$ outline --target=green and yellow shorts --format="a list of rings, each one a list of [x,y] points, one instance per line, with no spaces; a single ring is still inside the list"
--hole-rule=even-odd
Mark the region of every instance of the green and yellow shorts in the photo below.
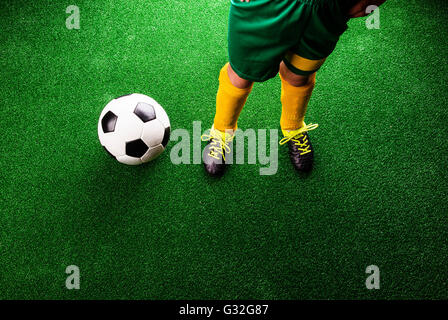
[[[334,49],[340,36],[347,28],[348,19],[345,6],[339,3],[345,0],[252,0],[248,2],[240,2],[240,0],[231,0],[228,41],[229,45],[229,60],[234,71],[243,79],[260,82],[276,76],[282,59],[289,69],[298,75],[307,75],[316,72]]]

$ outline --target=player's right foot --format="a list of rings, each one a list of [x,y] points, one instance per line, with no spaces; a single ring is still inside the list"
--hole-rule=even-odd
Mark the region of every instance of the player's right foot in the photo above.
[[[207,173],[212,176],[221,176],[224,174],[226,167],[226,157],[231,156],[232,148],[232,142],[234,135],[227,132],[222,132],[212,127],[210,131],[209,135],[204,135],[201,137],[202,141],[209,141],[203,152],[203,159],[204,167]]]

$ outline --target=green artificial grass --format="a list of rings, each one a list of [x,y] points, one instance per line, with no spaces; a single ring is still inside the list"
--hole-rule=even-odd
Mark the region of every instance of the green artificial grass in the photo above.
[[[169,114],[172,128],[192,129],[192,121],[202,121],[204,131],[212,122],[219,70],[227,60],[226,32],[229,2],[220,1],[75,1],[81,12],[81,30],[68,30],[65,26],[67,1],[1,1],[0,6],[0,127],[2,132],[0,166],[0,299],[322,299],[448,299],[447,219],[448,159],[447,31],[446,27],[447,5],[444,1],[388,1],[381,9],[381,29],[368,31],[363,18],[351,21],[336,50],[320,71],[306,121],[320,124],[320,128],[310,133],[316,153],[315,168],[309,176],[294,173],[284,147],[279,150],[279,170],[274,176],[259,176],[260,165],[233,165],[223,179],[207,178],[201,165],[172,165],[169,154],[175,142],[156,161],[140,167],[127,167],[113,160],[102,150],[97,137],[97,121],[102,108],[113,98],[133,92],[145,93],[159,101]],[[279,78],[256,84],[238,124],[242,128],[278,129],[281,109]],[[74,264],[81,268],[81,290],[65,289],[65,267]],[[366,266],[378,265],[381,272],[381,290],[366,290]]]

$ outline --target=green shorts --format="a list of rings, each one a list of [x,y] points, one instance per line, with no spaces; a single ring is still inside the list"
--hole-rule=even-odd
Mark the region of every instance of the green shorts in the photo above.
[[[283,60],[290,70],[299,75],[308,75],[318,70],[326,58],[334,49],[340,36],[347,28],[348,17],[346,13],[346,8],[339,4],[342,0],[252,0],[248,2],[240,2],[240,0],[231,0],[228,41],[229,45],[229,61],[234,71],[243,79],[259,82],[272,78],[278,73],[280,62]]]

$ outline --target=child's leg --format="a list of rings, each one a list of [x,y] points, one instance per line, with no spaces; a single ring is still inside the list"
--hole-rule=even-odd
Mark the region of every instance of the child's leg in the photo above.
[[[309,101],[315,85],[315,78],[316,72],[309,75],[298,75],[289,70],[286,65],[282,62],[280,66],[281,90],[282,113],[280,122],[282,131],[296,130],[299,129],[305,125],[304,120],[307,107]]]
[[[302,1],[311,4],[305,14],[306,18],[298,17],[299,21],[306,21],[305,28],[297,42],[294,46],[290,48],[283,58],[280,68],[280,72],[282,80],[282,101],[283,109],[281,121],[281,126],[283,130],[288,130],[293,131],[299,129],[304,126],[304,118],[307,106],[315,84],[315,74],[323,64],[325,60],[333,51],[338,41],[340,36],[347,28],[348,17],[345,13],[345,9],[340,7],[343,1],[337,0],[325,0],[326,5],[322,6],[318,5],[319,1]]]
[[[287,59],[282,62],[280,66],[280,74],[282,85],[282,90],[281,97],[282,107],[281,126],[284,137],[279,144],[288,144],[289,153],[291,161],[296,169],[303,172],[307,172],[311,170],[314,156],[314,152],[308,136],[308,131],[317,128],[317,124],[311,124],[305,125],[304,118],[309,101],[315,85],[315,76],[318,69],[323,63],[325,59],[315,60],[306,59],[296,55],[287,54]]]
[[[252,90],[253,82],[245,80],[241,78],[232,70],[230,65],[227,63],[221,70],[219,78],[219,87],[216,100],[216,112],[214,120],[214,128],[222,132],[229,130],[237,130],[237,121],[248,96]]]

